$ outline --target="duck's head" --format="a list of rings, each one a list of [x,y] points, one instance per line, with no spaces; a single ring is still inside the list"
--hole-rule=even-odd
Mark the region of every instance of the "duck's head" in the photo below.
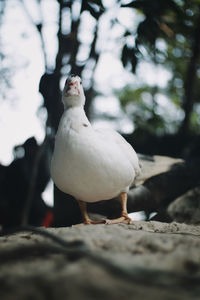
[[[84,106],[85,102],[85,98],[84,91],[82,85],[81,78],[78,76],[72,75],[66,80],[62,96],[62,100],[65,107],[66,108],[68,108],[78,106]]]

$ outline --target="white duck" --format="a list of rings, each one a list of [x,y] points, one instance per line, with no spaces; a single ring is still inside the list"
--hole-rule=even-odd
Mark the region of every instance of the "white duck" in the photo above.
[[[130,223],[131,219],[128,217],[127,208],[127,193],[137,174],[140,170],[138,159],[135,151],[120,134],[113,130],[95,130],[90,123],[84,111],[85,97],[82,85],[81,80],[78,76],[71,76],[66,82],[63,92],[62,99],[65,109],[60,122],[55,141],[55,146],[51,166],[51,175],[55,184],[60,190],[73,196],[77,199],[82,213],[84,224],[109,223],[117,223],[119,222]],[[91,220],[87,213],[86,202],[96,202],[102,200],[107,200],[118,196],[120,197],[122,208],[121,217],[114,220],[101,220],[96,222]]]

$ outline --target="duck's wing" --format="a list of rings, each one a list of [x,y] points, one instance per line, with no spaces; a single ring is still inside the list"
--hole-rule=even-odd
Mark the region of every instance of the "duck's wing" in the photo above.
[[[97,129],[96,132],[97,133],[103,137],[105,141],[112,142],[116,144],[116,146],[120,147],[123,152],[126,156],[135,170],[136,176],[140,174],[141,172],[141,171],[138,158],[136,153],[132,146],[117,132],[115,130],[107,129]]]

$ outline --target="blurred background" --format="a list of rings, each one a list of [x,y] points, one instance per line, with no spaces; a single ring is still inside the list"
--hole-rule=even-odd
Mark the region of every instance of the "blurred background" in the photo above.
[[[90,120],[95,127],[111,127],[118,130],[134,147],[137,152],[150,155],[158,154],[187,159],[199,158],[200,138],[199,134],[200,120],[200,4],[198,0],[137,0],[133,1],[123,0],[95,0],[91,1],[79,0],[0,0],[0,142],[0,224],[6,227],[27,224],[49,226],[53,221],[53,184],[50,179],[49,166],[54,142],[54,138],[63,108],[61,101],[61,92],[65,81],[69,74],[76,74],[82,77],[87,101],[85,109]]]

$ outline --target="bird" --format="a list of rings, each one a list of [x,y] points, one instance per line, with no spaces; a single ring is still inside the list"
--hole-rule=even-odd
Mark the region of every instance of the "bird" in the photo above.
[[[128,215],[127,208],[127,193],[135,178],[140,172],[140,167],[138,157],[135,151],[129,143],[116,131],[112,129],[95,129],[88,119],[84,110],[85,101],[86,101],[82,82],[80,77],[75,75],[70,75],[65,83],[62,95],[62,101],[64,105],[64,111],[59,123],[58,129],[55,138],[55,143],[50,168],[51,176],[58,189],[65,193],[73,196],[78,202],[82,214],[83,224],[110,224],[123,223],[130,224],[131,220]],[[91,203],[103,200],[108,200],[116,197],[120,197],[121,207],[121,214],[118,218],[112,219],[103,219],[95,221],[90,218],[87,212],[87,203]]]

